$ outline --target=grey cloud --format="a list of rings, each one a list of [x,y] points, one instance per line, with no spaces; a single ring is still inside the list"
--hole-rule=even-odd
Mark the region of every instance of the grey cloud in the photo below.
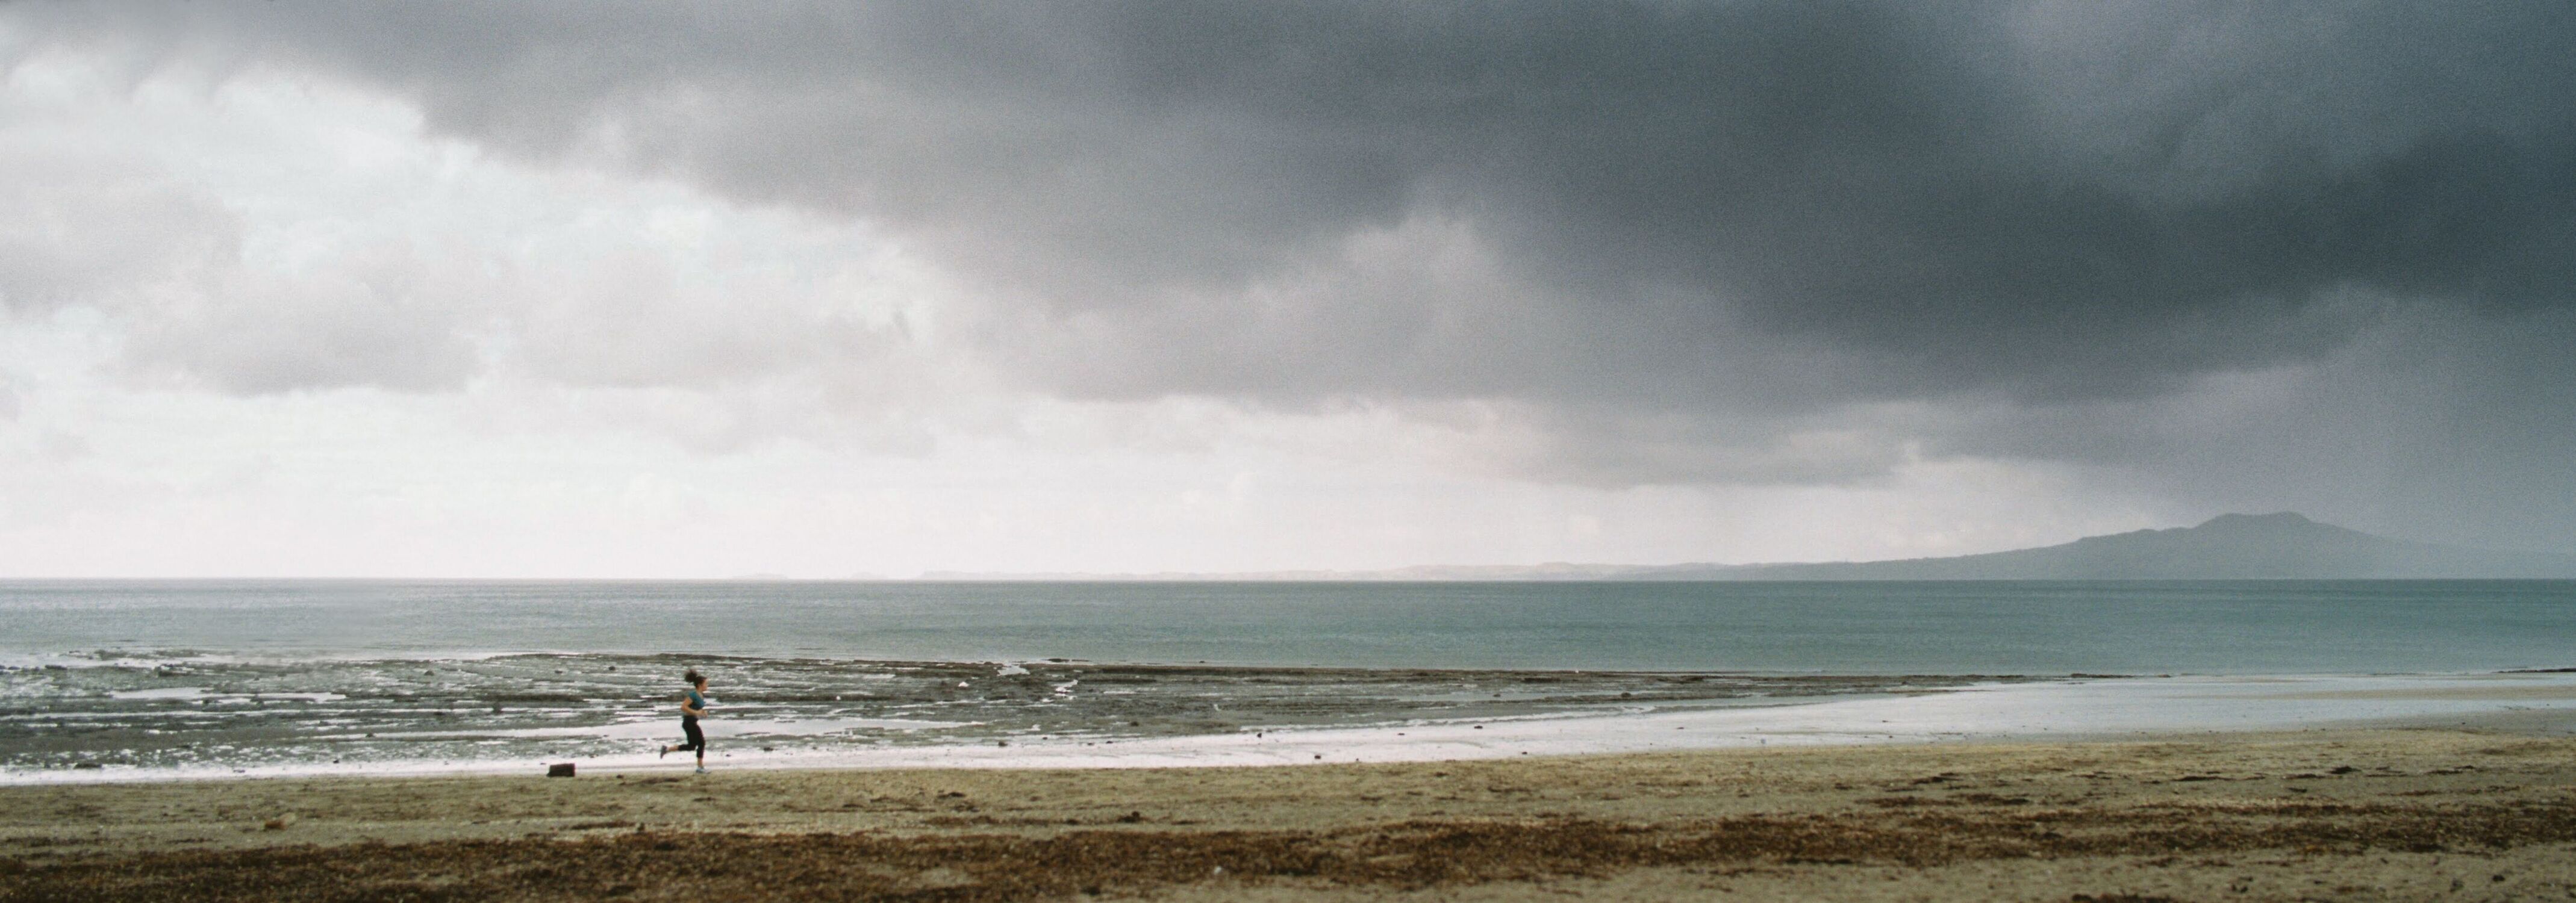
[[[461,322],[468,313],[450,305],[454,293],[421,289],[404,257],[393,257],[366,271],[310,274],[294,279],[229,270],[211,274],[133,312],[127,351],[128,365],[146,373],[173,376],[237,394],[267,394],[300,390],[366,386],[403,391],[458,389],[481,368],[478,349]]]
[[[2064,461],[2110,473],[2202,516],[2234,510],[2300,510],[2334,523],[2442,542],[2562,551],[2576,543],[2576,495],[2567,491],[2569,473],[2576,473],[2576,421],[2567,403],[2576,397],[2576,369],[2567,363],[2567,349],[2576,348],[2576,309],[2501,314],[2367,298],[2342,301],[2385,308],[2352,343],[2320,358],[2263,370],[2215,375],[2167,396],[2029,405],[1989,404],[1916,424],[1928,455]]]
[[[93,454],[93,449],[87,440],[79,436],[58,431],[48,431],[37,437],[35,444],[36,454],[40,459],[57,464],[80,460]]]
[[[683,178],[735,197],[867,217],[936,254],[1004,304],[979,340],[1041,388],[1108,398],[1200,393],[1284,403],[1334,398],[1503,398],[1633,425],[1644,450],[1559,460],[1582,480],[1696,478],[1681,436],[1745,433],[1741,448],[1788,442],[1801,419],[1904,401],[2036,411],[2152,403],[2220,374],[2323,362],[2385,325],[2386,309],[2336,300],[2371,292],[2506,322],[2567,309],[2576,292],[2576,67],[2576,15],[2560,4],[2262,6],[2192,2],[1267,4],[1136,2],[763,6],[525,4],[73,6],[12,9],[35,30],[64,41],[213,66],[246,58],[327,70],[417,100],[432,128],[530,159],[599,162]],[[1862,428],[1879,445],[1818,479],[1878,466],[1916,425]],[[2118,441],[2079,417],[2033,449]]]
[[[11,212],[0,220],[0,312],[35,315],[71,304],[95,302],[104,294],[129,290],[135,283],[169,279],[231,253],[238,240],[237,219],[214,203],[139,168],[71,158],[70,151],[13,149],[0,152],[0,164],[10,175],[0,179],[0,205]]]
[[[2576,135],[2544,112],[2576,105],[2576,26],[2553,4],[2444,9],[2356,6],[2295,16],[2247,14],[2219,5],[1537,4],[1455,9],[1378,4],[1135,3],[787,8],[749,17],[670,7],[501,6],[215,8],[234,32],[421,98],[435,127],[538,156],[598,148],[750,198],[884,217],[1007,293],[1061,309],[1240,306],[1243,286],[1306,267],[1343,237],[1428,211],[1469,220],[1521,262],[1538,290],[1611,320],[1653,318],[1661,330],[1707,330],[1734,320],[1866,347],[1896,366],[1883,392],[1993,388],[2044,395],[2152,392],[2177,377],[2329,348],[2348,334],[2281,329],[2316,292],[2354,283],[2507,307],[2565,303],[2576,213]],[[1654,291],[1698,294],[1697,309],[1654,309]],[[1405,393],[1426,387],[1390,381],[1314,388]],[[1687,357],[1639,376],[1687,375]],[[1408,304],[1400,283],[1377,303]]]
[[[296,278],[260,274],[242,265],[244,230],[239,215],[130,154],[26,140],[46,130],[24,122],[7,122],[0,148],[0,194],[11,214],[0,220],[0,314],[35,317],[73,306],[89,306],[123,326],[125,364],[140,374],[249,394],[362,385],[403,390],[455,389],[477,368],[476,351],[462,327],[472,312],[449,302],[471,292],[420,291],[422,281],[454,283],[455,276],[422,277],[436,266],[420,265],[406,248],[354,254]]]
[[[2437,316],[2414,320],[2404,331],[2361,345],[2352,368],[2331,375],[2342,380],[2356,420],[2377,432],[2388,462],[2382,482],[2368,495],[2384,500],[2381,520],[2448,541],[2564,552],[2576,546],[2576,492],[2569,491],[2571,474],[2576,474],[2576,415],[2571,415],[2570,400],[2576,398],[2576,366],[2569,365],[2569,351],[2576,348],[2576,311],[2560,309],[2506,317]]]
[[[1756,417],[1568,408],[1523,412],[1513,441],[1483,443],[1484,464],[1512,474],[1543,474],[1564,482],[1618,488],[1645,482],[1751,484],[1862,484],[1885,477],[1913,453],[1905,434],[1871,412],[1829,411],[1795,417]]]
[[[721,288],[696,285],[650,248],[620,248],[554,277],[563,287],[555,292],[521,290],[536,297],[508,315],[516,364],[535,374],[573,385],[642,388],[671,386],[712,387],[758,380],[780,371],[884,346],[882,333],[866,324],[814,311],[811,304],[779,304],[762,292],[729,293]]]

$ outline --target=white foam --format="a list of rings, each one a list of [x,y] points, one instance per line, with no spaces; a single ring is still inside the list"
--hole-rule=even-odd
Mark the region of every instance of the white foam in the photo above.
[[[2292,730],[2535,709],[2576,712],[2576,674],[2216,677],[2113,679],[1978,685],[1951,691],[1806,703],[1327,729],[1285,730],[1112,741],[1073,738],[959,745],[820,750],[736,756],[736,764],[817,767],[1085,768],[1286,765],[1343,762],[1435,761],[1766,746],[2031,740],[2073,740],[2205,732]],[[2557,699],[2529,690],[2564,691]]]
[[[188,686],[112,692],[108,695],[113,699],[126,700],[194,699],[208,696],[211,691],[207,688]]]

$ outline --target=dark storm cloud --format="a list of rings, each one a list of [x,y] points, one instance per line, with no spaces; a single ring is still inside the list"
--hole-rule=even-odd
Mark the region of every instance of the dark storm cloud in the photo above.
[[[1598,324],[1603,344],[1635,331],[1694,333],[1730,322],[1868,349],[1913,391],[1992,388],[2076,396],[2159,388],[2167,378],[2330,348],[2351,325],[2302,315],[2318,291],[2352,283],[2498,309],[2566,304],[2576,232],[2576,27],[2559,4],[2339,6],[2265,14],[2214,4],[1555,3],[1480,5],[1119,3],[776,7],[284,4],[44,9],[37,18],[118,19],[103,30],[148,51],[326,66],[419,98],[437,129],[538,157],[605,145],[636,165],[682,175],[739,196],[880,217],[941,249],[971,273],[1051,311],[1229,304],[1246,285],[1309,267],[1341,237],[1429,212],[1468,220],[1510,260],[1515,291]],[[1325,376],[1319,391],[1510,391],[1511,385],[1405,385],[1433,366]],[[1190,390],[1220,374],[1182,366],[1109,385],[1128,391]],[[1637,374],[1696,381],[1688,353]],[[1524,346],[1534,338],[1490,325],[1481,340]],[[1352,304],[1408,304],[1400,283]],[[1257,369],[1293,382],[1308,360]]]
[[[1644,477],[1770,471],[1670,463],[1697,447],[1780,448],[1804,417],[1852,404],[1974,396],[2042,407],[2157,397],[2211,373],[2322,359],[2379,324],[2391,306],[2333,302],[2354,292],[2489,318],[2548,316],[2576,296],[2576,13],[2558,3],[2420,4],[1611,2],[1482,4],[1137,2],[849,5],[229,4],[15,7],[41,38],[202,65],[312,67],[416,99],[433,129],[536,161],[601,161],[688,180],[737,198],[868,217],[934,253],[1005,306],[982,340],[1047,389],[1108,397],[1204,392],[1290,404],[1330,397],[1502,397],[1567,408],[1613,441],[1631,423],[1638,447],[1590,456]],[[1868,471],[1884,448],[1836,456]]]

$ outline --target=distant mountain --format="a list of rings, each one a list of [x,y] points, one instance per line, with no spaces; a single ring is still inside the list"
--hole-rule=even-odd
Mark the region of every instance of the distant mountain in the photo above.
[[[1774,580],[2227,579],[2451,578],[2576,578],[2576,556],[2466,548],[2391,539],[2318,522],[2287,512],[2262,515],[2225,514],[2194,527],[2139,531],[2085,538],[2054,546],[1966,556],[1867,562],[1742,565],[1709,569],[1695,579]]]
[[[922,573],[917,580],[997,581],[1201,581],[1286,582],[1423,582],[1627,580],[1673,568],[1693,569],[1720,568],[1724,565],[1699,565],[1648,566],[1557,562],[1537,565],[1419,565],[1393,569],[1354,571],[1332,570],[1292,570],[1245,572],[995,572],[935,571]]]
[[[1975,555],[1864,562],[1746,564],[1697,563],[1653,566],[1559,563],[1525,566],[1420,566],[1378,571],[1289,571],[1242,573],[1070,574],[925,573],[924,579],[1038,580],[1440,581],[1614,580],[1619,581],[1761,580],[2009,580],[2481,578],[2576,578],[2576,555],[2466,548],[2392,539],[2312,521],[2296,513],[2262,515],[2225,514],[2196,526],[2088,537],[2060,545]]]

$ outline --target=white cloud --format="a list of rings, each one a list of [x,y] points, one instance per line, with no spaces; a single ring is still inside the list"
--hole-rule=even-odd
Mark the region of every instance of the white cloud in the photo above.
[[[9,162],[0,192],[30,214],[0,225],[0,297],[25,316],[74,304],[102,311],[122,326],[131,370],[246,394],[365,385],[406,390],[455,390],[493,371],[576,386],[711,388],[784,377],[831,385],[839,403],[893,402],[938,377],[884,364],[940,333],[937,277],[858,223],[740,205],[667,183],[575,171],[537,172],[422,133],[418,114],[396,102],[284,72],[256,68],[217,75],[176,66],[130,86],[89,60],[58,54],[21,62],[0,102],[0,156]]]

